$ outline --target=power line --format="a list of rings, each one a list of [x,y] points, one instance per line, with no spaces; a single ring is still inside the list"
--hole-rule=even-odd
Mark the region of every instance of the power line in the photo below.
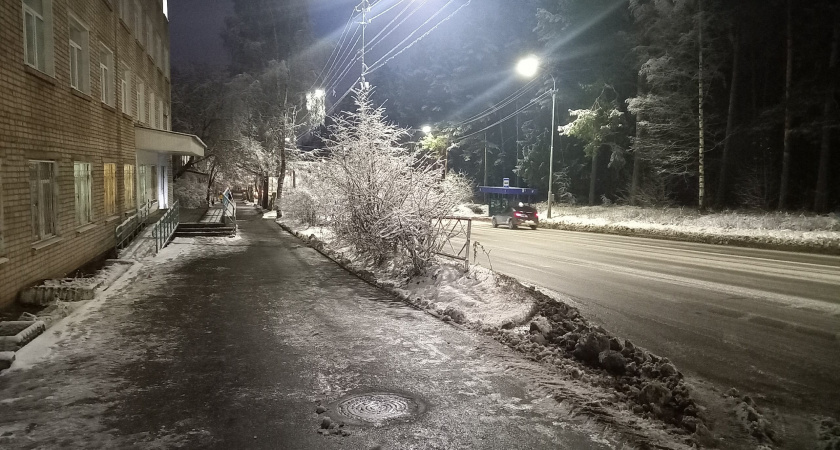
[[[486,131],[493,127],[502,123],[514,117],[521,112],[527,109],[541,99],[551,93],[547,91],[541,94],[530,101],[525,105],[507,116],[491,124],[486,127],[466,135],[453,139],[453,142],[459,142],[469,138]]]

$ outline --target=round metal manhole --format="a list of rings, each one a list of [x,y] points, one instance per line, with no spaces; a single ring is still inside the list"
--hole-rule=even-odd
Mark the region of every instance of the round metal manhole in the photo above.
[[[353,395],[337,402],[334,409],[337,413],[350,421],[371,424],[380,424],[392,420],[405,420],[424,411],[423,404],[411,397],[405,395],[389,393],[369,393]]]

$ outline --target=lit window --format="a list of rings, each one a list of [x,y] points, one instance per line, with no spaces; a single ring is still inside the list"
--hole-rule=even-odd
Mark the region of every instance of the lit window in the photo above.
[[[127,66],[123,65],[122,75],[120,82],[120,95],[121,109],[124,114],[131,115],[130,102],[130,89],[131,73]]]
[[[51,75],[53,74],[52,48],[52,0],[23,0],[24,59],[26,64]]]
[[[85,26],[71,14],[69,20],[69,55],[70,77],[70,86],[80,91],[89,93],[89,32]]]
[[[158,195],[159,195],[158,190],[158,182],[157,177],[158,175],[157,166],[151,166],[149,176],[149,182],[148,182],[150,194],[149,201],[152,202],[157,201]]]
[[[162,129],[166,129],[166,124],[164,120],[163,100],[158,100],[157,115],[158,113],[157,124],[157,128]]]
[[[86,225],[92,221],[91,189],[91,164],[82,162],[74,162],[74,179],[75,201],[75,206],[76,226]]]
[[[143,205],[148,202],[148,190],[147,165],[138,165],[138,197]]]
[[[56,171],[56,164],[52,161],[29,161],[29,175],[32,230],[36,241],[43,240],[55,236],[57,232]]]
[[[113,216],[116,212],[116,163],[104,163],[104,207],[106,216]]]
[[[136,209],[135,184],[135,171],[134,173],[135,165],[125,164],[124,167],[124,205],[127,210],[132,210]]]

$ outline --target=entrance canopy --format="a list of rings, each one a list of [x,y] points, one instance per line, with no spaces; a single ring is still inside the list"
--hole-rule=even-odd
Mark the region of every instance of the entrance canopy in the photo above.
[[[201,139],[194,135],[185,134],[176,132],[139,127],[135,126],[135,145],[137,150],[176,155],[203,157],[205,153],[206,146]]]

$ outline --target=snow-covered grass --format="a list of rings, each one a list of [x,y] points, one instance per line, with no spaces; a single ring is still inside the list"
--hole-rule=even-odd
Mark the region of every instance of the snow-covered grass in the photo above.
[[[560,228],[573,230],[642,235],[714,243],[740,243],[747,245],[784,248],[791,247],[798,249],[840,253],[840,216],[835,214],[821,215],[799,213],[777,212],[728,211],[704,213],[688,208],[647,208],[627,206],[595,206],[589,207],[553,205],[551,219],[547,219],[547,203],[541,203],[537,205],[542,227]]]

